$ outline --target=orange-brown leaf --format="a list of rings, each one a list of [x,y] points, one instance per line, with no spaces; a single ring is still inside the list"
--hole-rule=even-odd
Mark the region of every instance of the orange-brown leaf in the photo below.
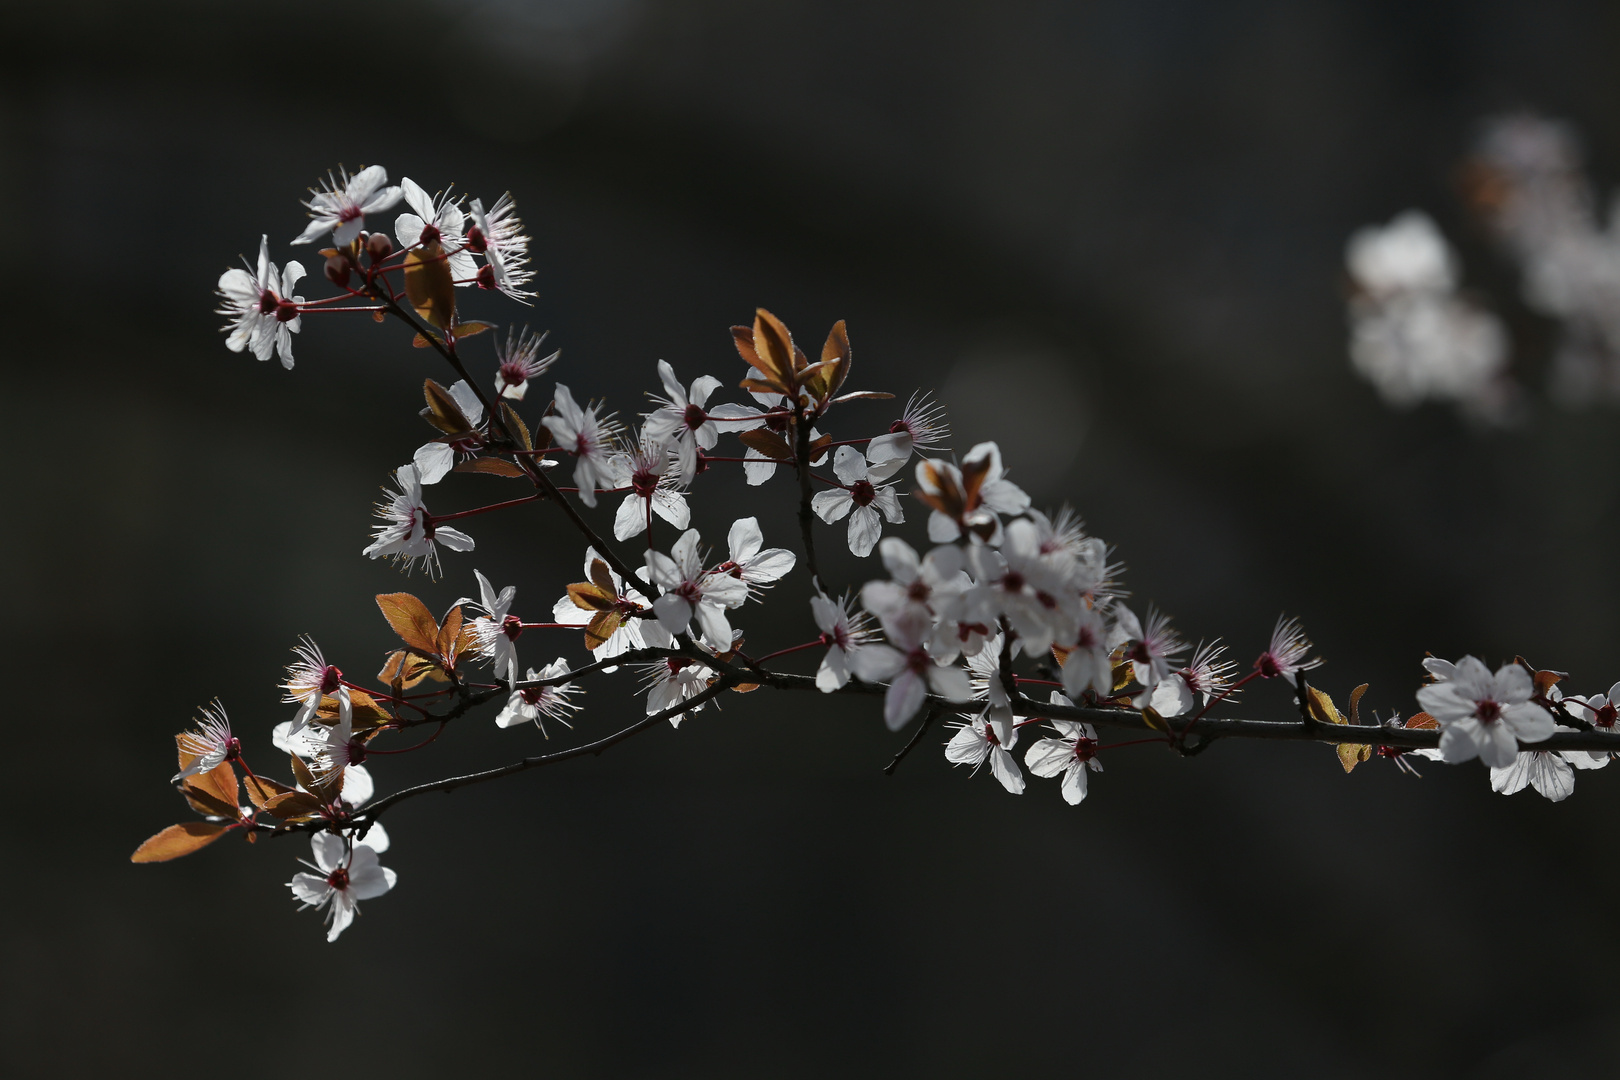
[[[611,609],[598,612],[587,625],[585,631],[585,641],[587,649],[593,651],[600,647],[618,630],[622,623],[622,615],[616,610]]]
[[[454,667],[456,659],[456,648],[463,625],[463,613],[460,605],[455,605],[446,615],[437,635],[435,652],[443,659],[447,667]]]
[[[592,583],[605,595],[611,597],[616,596],[616,587],[611,570],[605,561],[599,558],[593,559],[589,568],[589,575]]]
[[[189,854],[215,841],[229,829],[228,825],[202,822],[187,822],[170,826],[142,843],[131,856],[131,862],[138,863],[163,862]]]
[[[509,432],[525,450],[534,450],[535,446],[529,429],[518,414],[506,401],[502,400],[500,406],[503,422]],[[542,428],[543,446],[550,446],[550,429]]]
[[[322,804],[304,791],[292,791],[273,796],[266,803],[263,809],[281,820],[293,820],[315,816],[321,812]]]
[[[1437,729],[1439,725],[1437,719],[1426,712],[1419,712],[1406,719],[1403,726],[1409,729]]]
[[[296,755],[291,755],[292,769],[295,778],[300,786],[321,804],[329,804],[341,792],[345,769],[341,767],[326,772],[318,776]]]
[[[527,475],[522,468],[513,462],[502,458],[490,457],[479,457],[458,463],[452,471],[460,473],[478,473],[515,478]]]
[[[461,435],[470,431],[471,425],[458,404],[448,392],[434,380],[428,378],[424,383],[424,394],[428,407],[422,414],[429,423],[448,435]]]
[[[1372,752],[1372,746],[1364,744],[1341,743],[1336,746],[1337,755],[1345,772],[1350,773],[1356,765],[1369,759]]]
[[[194,808],[203,813],[236,816],[238,808],[237,778],[233,768],[229,762],[223,762],[214,769],[188,777],[181,784],[182,791]],[[186,755],[182,751],[182,760]],[[189,761],[183,767],[189,767]]]
[[[268,802],[279,795],[292,793],[294,789],[270,779],[254,775],[243,778],[243,787],[252,805],[261,810],[265,809]]]
[[[455,289],[448,261],[440,244],[434,241],[406,253],[404,268],[404,280],[407,297],[418,315],[433,326],[443,329],[451,325],[455,309]]]
[[[1367,682],[1359,685],[1351,691],[1349,696],[1350,718],[1350,723],[1359,725],[1359,702],[1369,687]]]
[[[821,358],[823,362],[833,361],[833,368],[827,380],[828,386],[828,394],[836,394],[842,386],[850,372],[852,361],[845,320],[840,320],[833,325],[822,351]]]
[[[611,591],[605,590],[593,582],[581,582],[567,585],[567,594],[578,609],[589,611],[602,611],[612,609],[616,602],[616,597]]]
[[[760,369],[761,365],[753,344],[753,329],[748,326],[732,326],[731,331],[735,346],[739,354],[744,361],[756,369]]]
[[[395,631],[407,645],[425,654],[433,654],[436,650],[436,641],[439,627],[437,621],[421,601],[409,593],[378,594],[375,599],[384,616]]]
[[[780,320],[763,308],[758,308],[753,326],[753,347],[759,362],[757,366],[769,382],[788,389],[784,392],[790,392],[795,383],[794,351],[790,332]]]
[[[477,335],[494,328],[494,324],[487,322],[475,320],[467,320],[458,323],[453,329],[453,337],[458,341]]]
[[[769,458],[781,461],[791,461],[795,454],[785,439],[774,433],[764,429],[755,429],[740,433],[739,439],[745,446],[755,450]]]

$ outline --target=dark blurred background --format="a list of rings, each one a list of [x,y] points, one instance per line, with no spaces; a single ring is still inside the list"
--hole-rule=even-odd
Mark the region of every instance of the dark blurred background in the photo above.
[[[1346,777],[1327,747],[1227,744],[1185,762],[1151,747],[1115,752],[1078,810],[1040,780],[1020,799],[945,765],[934,736],[890,778],[879,771],[900,743],[862,701],[740,699],[593,759],[402,806],[388,818],[400,883],[332,947],[285,889],[304,841],[218,846],[162,868],[127,863],[138,841],[188,812],[169,788],[173,733],[217,693],[261,761],[283,707],[274,686],[300,632],[347,670],[371,672],[390,642],[370,596],[408,587],[442,610],[485,569],[536,619],[578,574],[581,543],[545,508],[474,521],[475,555],[451,556],[435,585],[361,558],[377,488],[429,433],[414,414],[432,357],[367,319],[306,319],[293,373],[225,351],[210,290],[265,231],[278,261],[294,256],[304,188],[340,161],[492,197],[510,188],[533,235],[539,300],[531,313],[473,297],[477,312],[551,329],[565,383],[634,414],[661,357],[682,374],[742,375],[725,328],[768,305],[810,345],[847,317],[860,387],[943,392],[962,448],[990,436],[1041,504],[1070,501],[1121,554],[1136,603],[1159,602],[1190,637],[1224,635],[1242,659],[1259,651],[1279,610],[1302,616],[1328,661],[1320,680],[1336,694],[1369,680],[1368,707],[1413,711],[1421,655],[1527,656],[1594,693],[1616,680],[1616,437],[1609,413],[1539,410],[1521,431],[1482,436],[1439,407],[1392,413],[1347,368],[1340,259],[1350,230],[1422,205],[1464,250],[1467,283],[1510,295],[1515,283],[1455,199],[1455,172],[1482,115],[1527,106],[1577,123],[1601,189],[1620,179],[1620,25],[1612,5],[1565,3],[772,3],[624,0],[357,5],[80,2],[5,6],[0,191],[16,229],[0,269],[13,451],[3,484],[6,652],[13,657],[0,1069],[25,1076],[541,1073],[584,1077],[901,1075],[1600,1076],[1619,1067],[1611,923],[1620,774],[1583,773],[1567,803],[1492,793],[1482,768],[1430,766],[1418,782],[1377,761]],[[533,728],[499,732],[484,714],[451,727],[435,750],[376,765],[381,791],[541,750]],[[808,636],[798,574],[737,621],[761,649]],[[607,683],[592,685],[577,737],[613,731],[640,704]],[[780,478],[759,499],[768,542],[791,542],[791,486]],[[701,486],[696,523],[719,541],[740,483]],[[499,498],[503,481],[471,476],[434,491],[436,510]],[[1541,328],[1520,320],[1518,370],[1535,383]],[[1243,702],[1244,715],[1283,717],[1289,699],[1269,684]],[[854,584],[875,571],[845,555],[829,576]],[[534,664],[581,647],[523,640]]]

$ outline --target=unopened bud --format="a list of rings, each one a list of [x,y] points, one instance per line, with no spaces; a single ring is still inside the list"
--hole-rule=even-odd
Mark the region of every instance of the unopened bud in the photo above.
[[[479,289],[493,290],[498,288],[493,270],[490,265],[486,264],[477,271],[476,280]]]
[[[373,262],[381,261],[389,256],[393,250],[393,245],[386,234],[378,232],[370,234],[366,241],[365,248],[367,254]]]
[[[329,257],[326,261],[324,271],[328,280],[341,288],[348,284],[351,274],[351,267],[347,257],[342,253]]]

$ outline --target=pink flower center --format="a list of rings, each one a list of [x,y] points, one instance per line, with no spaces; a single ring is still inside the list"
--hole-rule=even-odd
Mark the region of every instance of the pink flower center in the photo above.
[[[420,236],[419,243],[424,246],[438,242],[441,237],[441,231],[435,224],[431,223],[425,224]]]
[[[1077,739],[1074,750],[1074,755],[1077,760],[1083,763],[1091,760],[1097,756],[1097,741],[1083,736]]]
[[[1620,711],[1611,703],[1607,703],[1595,712],[1593,720],[1595,726],[1607,729],[1615,726],[1620,717]]]
[[[868,480],[858,480],[850,488],[851,497],[856,506],[864,507],[869,505],[875,498],[875,488]]]
[[[705,412],[701,407],[695,404],[689,404],[682,413],[683,421],[688,428],[695,431],[703,425],[707,419]]]
[[[984,730],[985,737],[988,743],[992,746],[1001,746],[1000,741],[996,733],[994,726],[986,723]]]
[[[1255,668],[1260,674],[1262,678],[1273,678],[1282,674],[1282,669],[1276,657],[1268,650],[1259,657],[1255,664]]]
[[[1002,580],[1002,587],[1009,592],[1021,592],[1026,584],[1026,580],[1022,574],[1014,570],[1008,570]]]
[[[322,670],[319,688],[321,693],[327,695],[334,694],[339,687],[342,673],[336,666],[328,665]]]
[[[345,891],[349,888],[350,880],[348,870],[343,867],[338,867],[331,872],[326,879],[329,886],[338,891]]]
[[[1494,701],[1487,700],[1478,702],[1475,711],[1475,717],[1483,723],[1488,724],[1494,723],[1500,719],[1502,712],[1500,704]]]
[[[262,291],[257,304],[258,313],[267,315],[275,312],[279,304],[279,299],[271,290],[266,289]]]
[[[911,583],[907,589],[907,596],[909,600],[920,603],[925,603],[931,598],[931,588],[920,579]]]
[[[644,499],[650,499],[658,485],[660,477],[647,470],[638,470],[632,475],[631,486],[636,495]]]
[[[920,676],[925,676],[931,664],[930,657],[920,648],[911,652],[907,658],[907,667],[911,672]]]
[[[502,381],[508,386],[520,386],[526,383],[528,375],[527,367],[521,362],[515,361],[509,361],[500,365],[499,374]]]

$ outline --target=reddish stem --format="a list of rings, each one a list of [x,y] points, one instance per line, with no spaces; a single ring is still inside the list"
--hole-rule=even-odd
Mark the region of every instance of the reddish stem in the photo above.
[[[543,497],[541,493],[531,495],[481,507],[449,514],[439,515],[429,515],[429,522],[435,525],[443,522],[485,513],[537,500]]]
[[[813,641],[776,651],[758,658],[752,662],[756,665],[777,657],[817,647],[826,644],[824,637]]]

